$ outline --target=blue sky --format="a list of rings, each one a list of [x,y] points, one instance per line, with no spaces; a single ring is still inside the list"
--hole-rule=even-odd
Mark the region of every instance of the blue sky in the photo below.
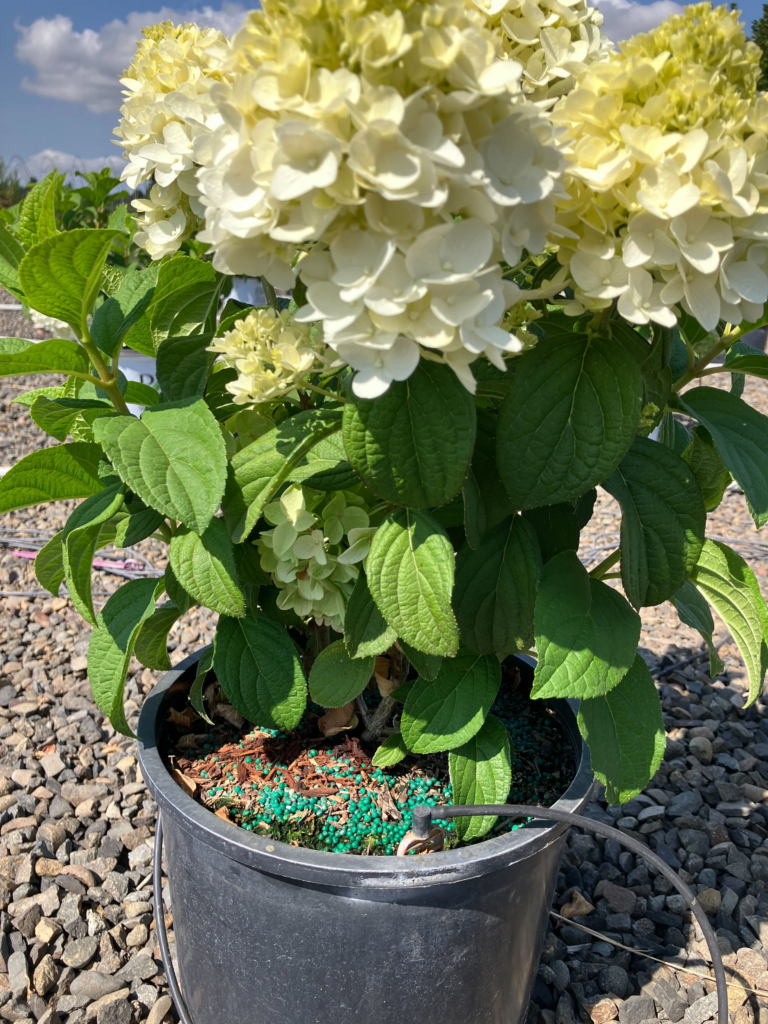
[[[112,131],[117,122],[120,99],[118,77],[131,60],[134,44],[142,26],[166,18],[211,24],[230,32],[237,28],[248,5],[228,0],[214,0],[210,3],[180,2],[164,7],[160,2],[127,0],[27,0],[22,3],[0,0],[0,11],[5,10],[0,41],[0,156],[8,160],[17,157],[26,162],[33,174],[45,173],[55,161],[64,170],[80,161],[87,170],[101,164],[106,156],[119,157],[119,149],[110,143]],[[680,7],[676,0],[594,0],[603,12],[609,34],[616,39],[647,29]],[[760,0],[747,0],[743,9],[747,27],[763,8]],[[15,24],[8,15],[12,8]]]

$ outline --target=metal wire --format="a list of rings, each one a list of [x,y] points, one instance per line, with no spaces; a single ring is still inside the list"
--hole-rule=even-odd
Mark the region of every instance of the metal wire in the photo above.
[[[728,1009],[727,986],[723,962],[713,928],[693,892],[659,856],[653,853],[641,842],[612,827],[575,813],[532,805],[518,805],[501,804],[489,805],[439,806],[435,807],[421,806],[414,808],[412,832],[418,839],[426,839],[429,835],[432,821],[458,817],[477,816],[497,816],[535,818],[560,822],[585,829],[614,840],[647,861],[674,886],[683,897],[693,913],[703,933],[712,959],[718,998],[718,1024],[728,1024]]]

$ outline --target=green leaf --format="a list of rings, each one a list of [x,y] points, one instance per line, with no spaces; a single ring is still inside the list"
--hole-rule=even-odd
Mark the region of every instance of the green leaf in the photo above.
[[[466,537],[471,548],[477,549],[485,533],[513,513],[514,508],[499,475],[496,462],[496,437],[497,415],[496,410],[478,408],[477,413],[477,434],[470,468],[463,485],[464,524]]]
[[[19,269],[19,277],[29,305],[40,312],[65,321],[82,335],[87,329],[87,317],[99,292],[102,269],[116,232],[109,229],[75,229],[48,238],[34,246],[23,259]]]
[[[731,355],[731,349],[726,357],[723,368],[728,370],[732,373],[748,374],[763,379],[768,379],[768,356],[764,353],[745,345],[737,345],[740,351]],[[733,348],[737,348],[736,344]]]
[[[660,426],[659,441],[681,457],[691,441],[692,436],[685,426],[679,422],[671,412],[666,412],[662,418]]]
[[[347,651],[343,640],[339,640],[320,651],[312,666],[309,677],[309,689],[312,700],[324,707],[332,708],[341,707],[353,700],[365,689],[374,672],[375,657],[351,658]]]
[[[755,575],[742,558],[726,545],[707,539],[692,575],[692,581],[725,622],[738,646],[746,667],[750,685],[747,706],[760,696],[768,661],[768,612]]]
[[[563,550],[578,550],[580,535],[579,521],[571,503],[566,502],[527,510],[522,514],[524,519],[534,529],[538,542],[542,561],[546,562]]]
[[[344,628],[344,642],[351,658],[358,659],[383,654],[397,639],[396,629],[388,626],[375,603],[369,589],[365,570],[361,567],[346,609]]]
[[[640,635],[641,620],[624,598],[606,584],[590,577],[574,552],[566,550],[544,565],[535,610],[535,629],[538,660],[532,692],[534,698],[571,697],[589,698],[601,696],[619,683],[633,663]]]
[[[674,596],[673,601],[681,622],[698,631],[704,640],[708,648],[710,660],[710,675],[713,677],[723,672],[724,667],[713,641],[714,623],[710,609],[705,599],[693,583],[687,581]]]
[[[161,265],[153,301],[149,311],[151,333],[156,349],[165,338],[200,333],[208,327],[213,328],[212,320],[218,306],[222,277],[216,273],[211,263],[186,257],[177,257]]]
[[[72,432],[74,424],[78,421],[81,426],[90,426],[97,417],[114,414],[114,407],[105,402],[95,400],[63,397],[51,399],[41,395],[36,400],[30,410],[31,419],[45,432],[61,441],[65,441],[68,435]]]
[[[238,378],[238,372],[235,368],[225,367],[221,369],[212,371],[205,390],[204,398],[218,422],[225,422],[240,411],[243,407],[234,405],[232,394],[227,390],[227,384],[231,383]]]
[[[604,695],[581,701],[578,717],[579,728],[589,747],[593,771],[606,788],[606,798],[609,806],[625,803],[642,791],[654,775],[663,760],[666,738],[659,695],[646,665],[638,653],[629,671],[617,685]]]
[[[169,549],[169,558],[175,577],[186,592],[198,603],[223,615],[238,617],[244,616],[246,610],[244,594],[240,586],[232,542],[222,519],[214,517],[201,536],[193,531],[178,531],[172,538]]]
[[[342,432],[338,431],[324,439],[307,452],[306,463],[293,471],[288,479],[293,482],[300,482],[311,488],[324,491],[349,489],[358,485],[360,480],[347,461],[344,446]]]
[[[15,339],[0,339],[0,376],[5,377],[37,373],[70,373],[89,374],[90,364],[86,351],[79,344],[73,341],[53,339],[37,343]]]
[[[147,384],[140,382],[130,380],[126,382],[124,397],[127,403],[139,405],[146,408],[150,408],[160,403],[160,396],[155,388]]]
[[[170,561],[166,566],[164,577],[164,582],[165,590],[170,600],[183,614],[193,606],[194,602],[190,595],[186,592],[177,579],[174,572]]]
[[[384,740],[374,754],[372,760],[374,766],[383,768],[390,767],[402,761],[408,754],[408,750],[400,733],[393,733]]]
[[[126,676],[137,635],[142,625],[154,612],[156,598],[162,590],[162,581],[144,578],[130,581],[121,586],[108,600],[99,616],[91,638],[88,654],[88,674],[94,699],[98,707],[109,719],[116,731],[129,736],[133,735],[126,721],[123,703],[123,694]]]
[[[233,456],[228,477],[223,508],[226,523],[235,542],[239,543],[246,539],[263,511],[293,470],[319,441],[338,430],[341,414],[339,410],[318,409],[293,415]]]
[[[161,343],[157,352],[157,380],[166,401],[173,401],[200,396],[205,391],[209,370],[213,360],[213,354],[206,349],[214,336],[210,334],[196,335],[168,338]]]
[[[94,432],[120,476],[145,503],[200,534],[204,532],[218,508],[224,489],[227,465],[225,443],[219,427],[204,400],[190,399],[145,410],[140,420],[128,415],[99,419],[94,425]]]
[[[16,463],[0,480],[0,512],[10,511],[50,501],[88,497],[101,491],[103,486],[98,475],[98,467],[102,452],[98,445],[81,442],[76,442],[34,451]]]
[[[135,656],[142,665],[154,671],[171,671],[171,664],[167,649],[168,636],[172,627],[181,616],[181,612],[174,604],[169,602],[154,611],[151,617],[147,619],[141,628],[136,639],[135,648]]]
[[[261,567],[259,551],[253,543],[247,541],[243,544],[234,545],[233,549],[239,580],[242,585],[249,584],[259,586],[271,584],[271,576]]]
[[[278,606],[277,601],[281,592],[275,585],[268,585],[259,587],[258,596],[258,604],[264,614],[276,622],[284,625],[305,628],[301,620],[292,609],[283,609]]]
[[[496,654],[499,659],[531,645],[534,633],[534,608],[542,564],[535,531],[520,515],[510,517],[487,533],[476,551],[466,546],[460,551],[457,559],[454,604],[462,641],[468,648],[483,654]]]
[[[706,428],[699,426],[694,428],[692,441],[681,455],[691,468],[702,494],[707,511],[712,511],[718,507],[731,480],[731,475],[725,467]]]
[[[54,398],[63,397],[64,387],[62,386],[36,388],[23,393],[12,400],[12,404],[19,404],[31,409],[38,397]]]
[[[158,528],[165,518],[162,514],[145,506],[139,499],[135,499],[131,505],[126,505],[128,514],[117,526],[114,542],[115,546],[121,548],[131,547],[153,534]]]
[[[206,678],[212,667],[213,661],[213,645],[203,650],[197,665],[196,676],[190,691],[190,702],[195,711],[210,725],[214,724],[206,711],[203,693],[203,688]]]
[[[621,505],[621,569],[624,592],[636,608],[658,604],[671,598],[689,576],[701,550],[706,526],[706,510],[696,478],[687,463],[664,445],[642,438],[637,438],[618,468],[602,485]]]
[[[449,753],[449,766],[454,805],[493,804],[506,802],[511,788],[511,765],[512,755],[508,733],[501,721],[489,715],[480,731],[461,747]],[[496,817],[486,816],[482,817],[457,817],[455,823],[458,835],[464,841],[477,838],[487,833],[497,821]]]
[[[63,561],[68,590],[74,605],[83,618],[93,626],[97,622],[92,600],[92,565],[94,554],[98,547],[102,526],[115,515],[122,505],[125,488],[121,481],[117,481],[86,500],[76,508],[69,518],[63,532]]]
[[[17,230],[19,240],[27,250],[57,233],[55,210],[56,197],[59,186],[59,180],[63,180],[64,176],[59,176],[56,171],[51,171],[45,178],[34,185],[23,202]]]
[[[420,678],[427,680],[434,680],[437,676],[443,661],[443,657],[427,654],[417,650],[400,638],[398,642],[405,655],[410,663],[416,670]],[[403,690],[402,686],[397,690]]]
[[[642,404],[642,385],[639,366],[631,354],[611,340],[597,336],[576,335],[540,341],[534,348],[520,357],[512,389],[501,406],[498,428],[497,459],[501,477],[516,509],[527,509],[577,498],[612,473],[627,452],[636,432]]]
[[[63,559],[63,529],[52,537],[37,554],[34,563],[35,576],[39,584],[54,596],[58,596],[65,575]]]
[[[91,336],[101,350],[111,356],[132,329],[144,316],[154,297],[154,289],[158,275],[157,267],[141,271],[136,269],[129,270],[122,278],[115,294],[99,307],[94,315],[90,330]],[[153,355],[154,351],[152,345],[144,354]]]
[[[444,504],[460,491],[470,465],[476,432],[476,416],[473,398],[448,367],[422,359],[414,374],[405,381],[393,383],[385,394],[374,400],[365,400],[351,396],[344,408],[343,436],[349,462],[375,494],[394,504],[423,509]]]
[[[458,649],[458,628],[450,605],[454,579],[454,561],[453,548],[445,531],[426,513],[410,509],[400,509],[389,514],[374,535],[367,563],[368,581],[372,596],[385,619],[408,644],[425,653],[453,657]]]
[[[401,729],[404,741],[409,749],[416,753],[435,753],[455,748],[466,742],[480,730],[497,694],[501,680],[501,669],[498,661],[493,655],[482,655],[462,649],[456,657],[444,659],[436,678],[431,681],[418,678],[406,700],[401,722]]]
[[[17,237],[6,224],[0,221],[0,259],[5,262],[12,271],[17,271],[20,264],[26,253],[26,249]]]
[[[680,407],[708,430],[724,464],[745,493],[753,519],[760,529],[768,519],[768,418],[749,406],[733,394],[709,387],[697,387],[679,397]]]
[[[223,691],[234,707],[249,721],[255,725],[287,732],[297,726],[305,709],[307,688],[299,657],[293,642],[284,628],[266,615],[261,613],[256,619],[249,611],[245,618],[220,617],[214,641],[214,670]]]

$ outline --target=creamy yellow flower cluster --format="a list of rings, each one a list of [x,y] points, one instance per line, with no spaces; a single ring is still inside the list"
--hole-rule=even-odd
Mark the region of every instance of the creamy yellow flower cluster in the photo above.
[[[121,122],[115,133],[121,140],[128,163],[121,177],[133,188],[154,176],[154,184],[147,199],[134,200],[133,206],[141,213],[136,240],[155,260],[175,250],[201,226],[204,210],[199,200],[194,155],[195,138],[211,131],[221,123],[221,116],[208,97],[211,82],[221,81],[229,44],[225,36],[214,29],[202,29],[190,24],[175,26],[169,21],[144,29],[145,39],[139,44],[135,60],[121,80],[126,99],[121,111]]]
[[[619,312],[631,323],[674,325],[678,303],[709,331],[722,319],[733,324],[758,319],[768,294],[768,102],[757,91],[760,49],[746,40],[736,12],[704,2],[687,8],[648,34],[637,36],[579,76],[574,90],[554,107],[552,121],[566,128],[569,160],[566,187],[571,199],[561,205],[557,220],[570,235],[562,244],[558,256],[573,277],[576,299],[570,310],[605,308],[617,298]]]
[[[238,370],[238,379],[226,385],[236,405],[270,402],[298,387],[306,375],[323,367],[325,346],[321,340],[313,340],[308,325],[290,323],[287,311],[277,314],[273,309],[266,308],[258,310],[235,322],[233,329],[214,341],[209,350],[222,356],[223,363]]]

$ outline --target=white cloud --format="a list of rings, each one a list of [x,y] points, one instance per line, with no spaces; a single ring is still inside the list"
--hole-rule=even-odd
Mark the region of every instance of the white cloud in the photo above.
[[[83,159],[74,155],[50,149],[46,149],[30,157],[24,162],[13,163],[18,167],[20,179],[25,183],[31,176],[41,181],[51,170],[56,169],[61,173],[66,173],[68,182],[78,185],[85,184],[80,178],[76,179],[74,172],[79,171],[85,172],[96,171],[108,166],[118,175],[125,165],[125,161],[116,153],[109,156],[89,159]]]
[[[596,0],[595,5],[604,16],[604,33],[615,42],[622,41],[637,33],[648,31],[658,25],[669,16],[683,12],[684,7],[673,0],[654,0],[650,3],[641,3],[636,0]]]
[[[16,57],[23,63],[31,65],[35,72],[34,76],[22,80],[22,87],[25,91],[48,98],[83,104],[94,113],[117,113],[122,102],[119,78],[132,61],[142,27],[162,21],[191,22],[213,27],[230,34],[239,28],[246,13],[242,4],[225,0],[218,11],[207,5],[201,9],[176,9],[164,7],[157,11],[131,12],[124,21],[116,19],[97,30],[75,31],[71,19],[62,15],[37,19],[30,26],[14,25],[21,36],[16,45]]]

